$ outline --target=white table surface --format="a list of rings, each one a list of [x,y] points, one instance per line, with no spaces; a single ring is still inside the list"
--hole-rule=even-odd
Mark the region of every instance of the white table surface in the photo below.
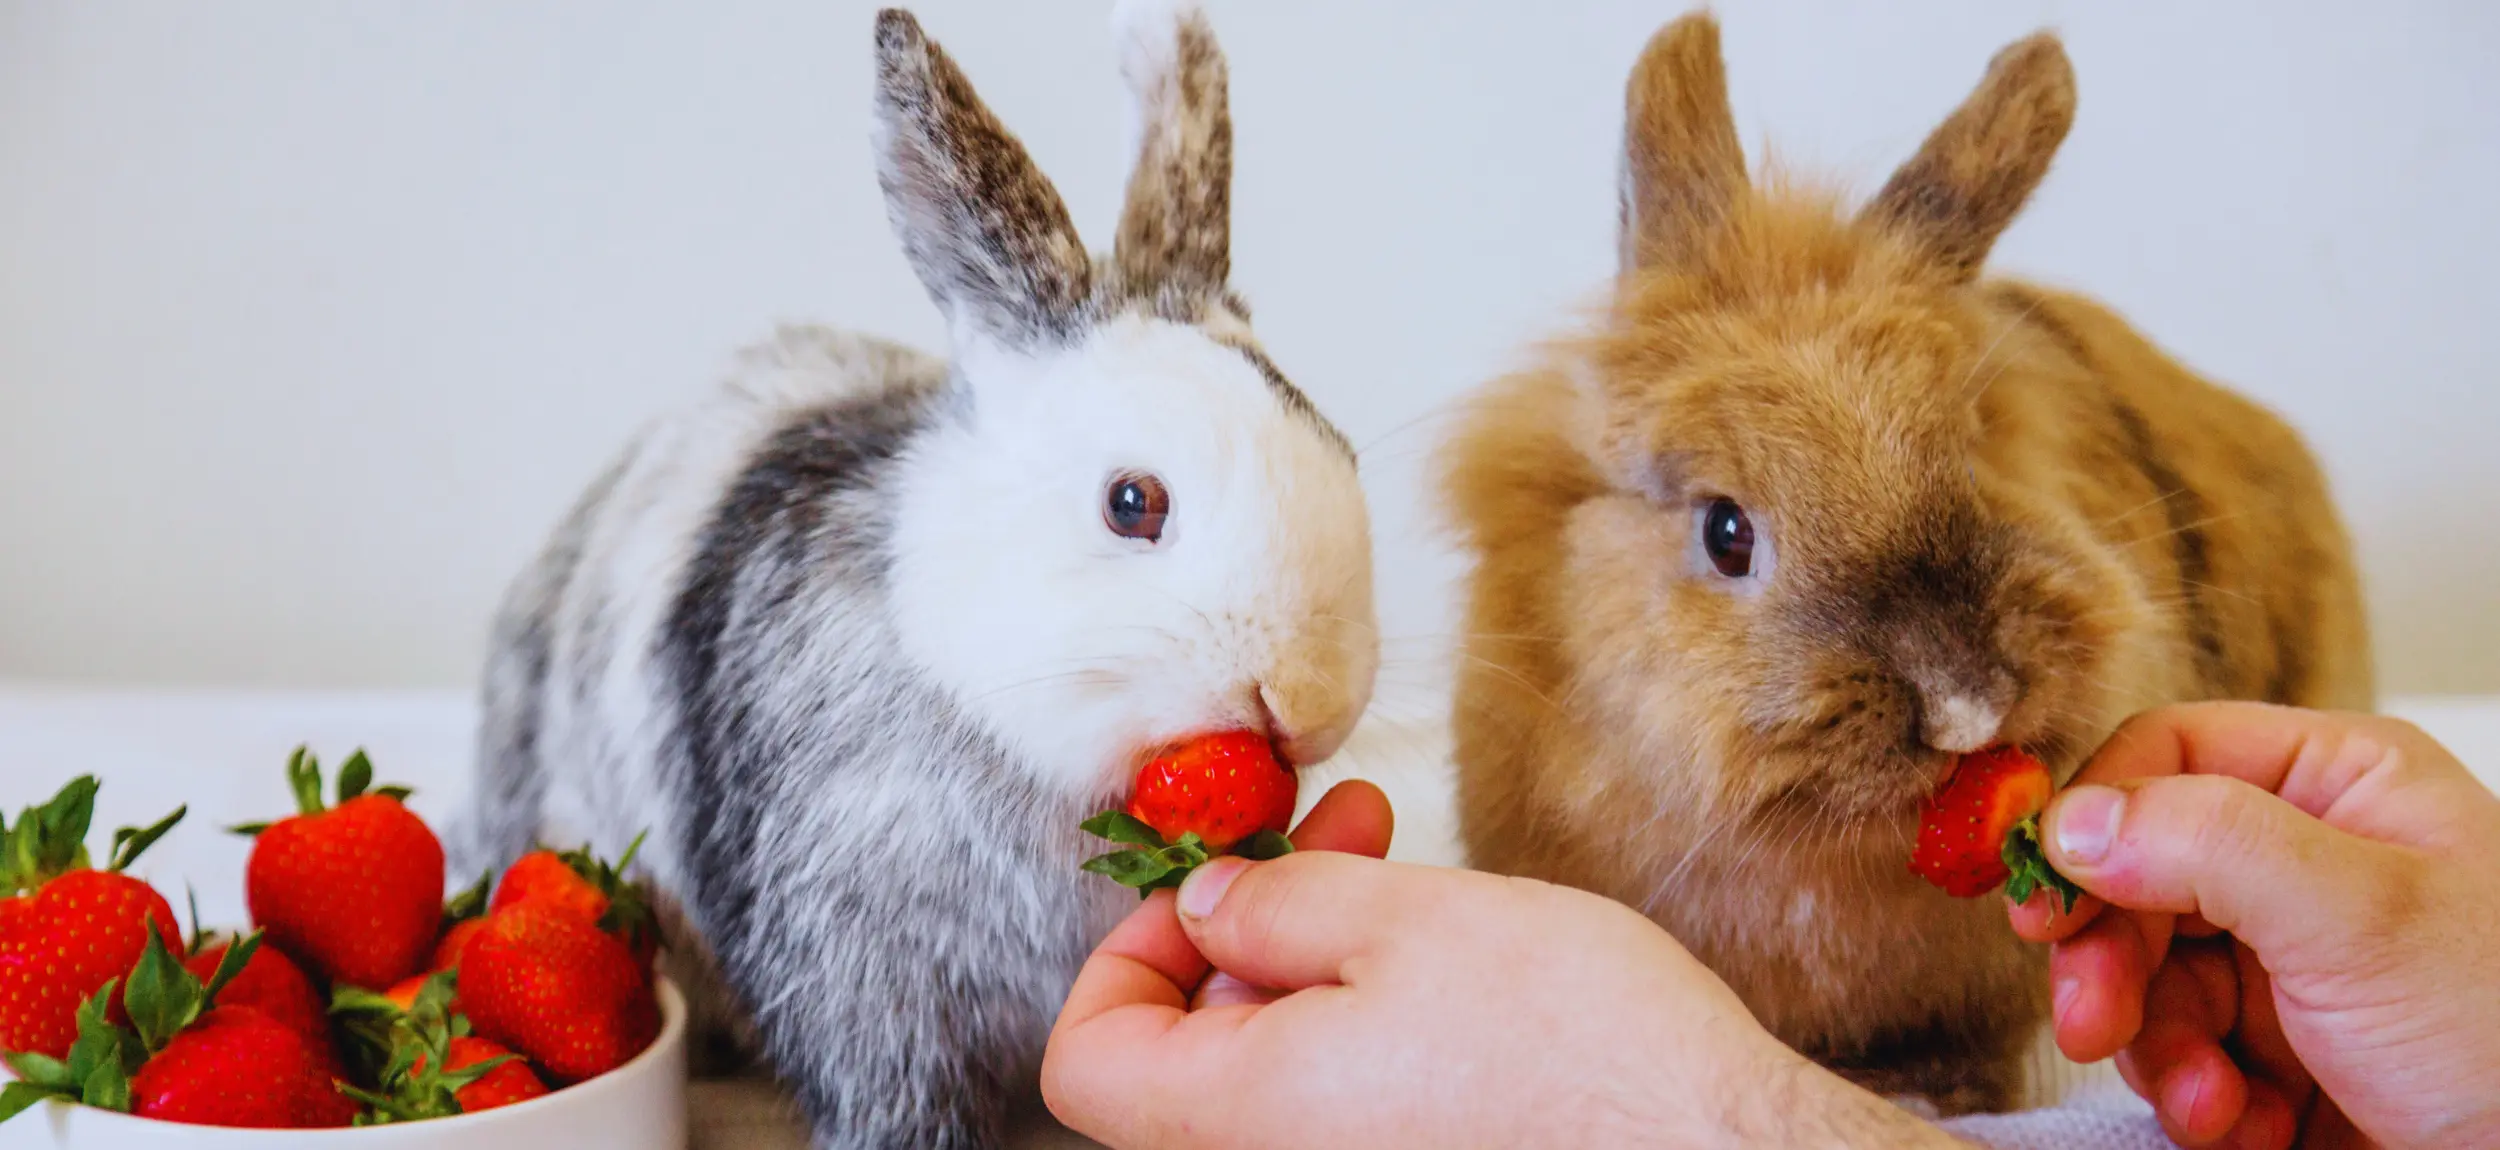
[[[476,708],[464,692],[365,692],[108,691],[0,682],[0,806],[12,811],[48,796],[71,776],[94,772],[103,782],[95,823],[98,829],[149,823],[180,802],[192,808],[184,825],[151,850],[136,869],[179,904],[186,884],[196,891],[202,913],[213,925],[245,920],[240,879],[249,843],[217,828],[285,811],[289,800],[280,769],[290,748],[306,743],[331,764],[359,745],[370,751],[380,780],[414,785],[413,809],[436,822],[456,808],[468,785]],[[1341,758],[1309,781],[1304,794],[1314,797],[1339,777],[1361,774],[1387,789],[1400,817],[1395,857],[1447,865],[1458,859],[1446,784],[1447,735],[1434,697],[1419,692],[1383,698]],[[805,1141],[770,1088],[739,1084],[698,1084],[695,1119],[697,1147],[796,1148]],[[2386,708],[2423,725],[2500,790],[2500,699],[2408,699]],[[1036,1126],[1025,1143],[1031,1146],[1080,1146],[1088,1143]]]

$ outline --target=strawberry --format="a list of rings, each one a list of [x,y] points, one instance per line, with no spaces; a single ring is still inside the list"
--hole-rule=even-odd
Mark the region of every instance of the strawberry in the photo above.
[[[608,910],[609,899],[557,852],[542,849],[525,854],[503,873],[489,905],[491,910],[499,910],[523,901],[541,901],[571,910],[584,918],[595,921]]]
[[[346,1092],[368,1107],[365,1122],[409,1121],[488,1109],[548,1094],[548,1087],[521,1057],[502,1045],[470,1034],[468,1020],[453,1010],[457,974],[441,973],[409,980],[415,992],[401,1005],[397,993],[379,997],[353,987],[340,989],[333,1009],[348,1018],[349,1032],[372,1044],[377,1092],[348,1087]]]
[[[459,953],[480,925],[488,907],[488,893],[494,882],[492,871],[482,873],[477,883],[453,896],[444,906],[438,935],[423,973],[432,974],[457,967]],[[420,980],[412,977],[401,985],[410,985]]]
[[[318,762],[301,747],[289,759],[287,773],[301,813],[270,824],[234,828],[258,836],[247,864],[246,893],[253,920],[282,948],[331,980],[367,987],[387,987],[418,971],[429,955],[443,916],[444,858],[439,842],[422,821],[401,804],[407,790],[388,786],[366,795],[373,770],[361,750],[340,766],[337,806],[324,808]]]
[[[482,917],[456,922],[445,931],[435,948],[427,968],[429,974],[456,968],[468,942],[484,924]]]
[[[0,835],[0,897],[0,1050],[32,1052],[57,1059],[66,1055],[75,1041],[80,1004],[107,984],[129,974],[152,936],[173,947],[181,946],[177,923],[168,901],[145,883],[120,872],[184,816],[180,809],[150,828],[117,830],[107,870],[91,870],[84,844],[98,783],[91,775],[74,779],[45,806],[29,809]],[[107,998],[109,1021],[126,1021],[119,995]]]
[[[4,1058],[20,1080],[0,1090],[0,1121],[51,1096],[161,1120],[230,1126],[277,1127],[345,1126],[353,1119],[356,1107],[336,1090],[329,1050],[254,1007],[217,1005],[217,999],[251,963],[263,940],[257,933],[232,944],[205,983],[177,959],[159,936],[150,935],[125,987],[130,1025],[110,1022],[105,1005],[115,987],[102,988],[78,1008],[78,1036],[64,1060],[33,1053],[10,1053]]]
[[[1918,838],[1910,860],[1911,872],[1955,897],[1977,897],[2004,885],[2009,897],[2020,903],[2041,886],[2056,890],[2070,910],[2081,890],[2050,868],[2040,847],[2038,814],[2046,805],[2054,786],[2046,766],[2017,747],[1996,747],[1962,756],[1943,786],[1923,804]]]
[[[293,1028],[251,1007],[221,1006],[209,1010],[147,1060],[130,1082],[133,1114],[162,1120],[229,1127],[300,1128],[348,1126],[356,1113],[356,1104],[335,1090],[327,1058]]]
[[[224,986],[218,1000],[219,1006],[238,1007],[248,1006],[291,1028],[317,1048],[326,1051],[331,1040],[325,1003],[307,975],[279,949],[265,946],[256,948],[238,974]],[[203,981],[212,977],[232,947],[230,943],[220,942],[199,950],[183,961],[186,969]]]
[[[497,911],[525,901],[546,902],[572,911],[625,940],[648,972],[658,941],[657,927],[644,892],[621,877],[639,850],[643,837],[639,833],[614,865],[592,854],[588,845],[562,852],[540,849],[523,856],[503,873],[489,908]]]
[[[461,1112],[469,1113],[524,1101],[549,1094],[549,1089],[527,1063],[507,1048],[484,1038],[465,1036],[451,1039],[445,1064],[451,1071],[461,1071],[498,1058],[511,1059],[489,1068],[476,1080],[454,1091]],[[416,1070],[422,1073],[424,1060],[419,1059]]]
[[[1082,868],[1146,892],[1179,884],[1186,874],[1213,856],[1237,849],[1254,857],[1272,857],[1292,850],[1284,835],[1296,804],[1297,778],[1278,762],[1267,739],[1250,731],[1231,731],[1200,737],[1154,757],[1140,770],[1126,811],[1102,813],[1082,824],[1086,832],[1133,847],[1089,859]]]
[[[524,1054],[555,1081],[585,1080],[624,1063],[651,1043],[660,1022],[651,984],[626,944],[582,917],[560,907],[525,901],[492,913],[469,943],[460,963],[459,989],[464,1008],[479,1033]]]

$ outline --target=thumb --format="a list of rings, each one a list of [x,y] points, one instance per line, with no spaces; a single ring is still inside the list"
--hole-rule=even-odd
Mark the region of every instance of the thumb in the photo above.
[[[2082,785],[2059,794],[2043,818],[2051,865],[2095,895],[2123,909],[2200,915],[2270,959],[2288,955],[2329,937],[2328,926],[2352,923],[2401,893],[2406,858],[2401,850],[2340,831],[2252,784],[2223,775],[2181,775],[2116,786]]]
[[[1256,986],[1285,991],[1342,982],[1344,968],[1398,936],[1399,923],[1408,918],[1421,868],[1336,852],[1312,851],[1258,863],[1234,857],[1217,859],[1193,871],[1179,890],[1177,907],[1184,932],[1214,967]]]

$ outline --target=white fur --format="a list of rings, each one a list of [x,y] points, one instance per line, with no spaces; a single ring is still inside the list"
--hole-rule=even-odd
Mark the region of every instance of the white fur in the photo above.
[[[1366,703],[1376,664],[1366,514],[1353,463],[1285,407],[1254,368],[1198,329],[1128,314],[1101,325],[1076,347],[1025,355],[975,340],[959,348],[959,368],[974,393],[974,418],[926,438],[902,465],[892,600],[904,655],[944,684],[1054,788],[1081,795],[1121,790],[1140,752],[1198,731],[1261,724],[1261,686],[1316,679],[1341,685],[1328,702],[1297,714],[1271,697],[1281,731],[1320,757],[1340,743]],[[1173,509],[1162,539],[1153,545],[1112,535],[1102,520],[1106,481],[1123,470],[1149,471],[1166,481]]]
[[[2003,722],[2003,714],[2000,708],[1965,695],[1943,695],[1932,704],[1926,716],[1925,741],[1936,750],[1957,754],[1974,752],[1994,742]]]

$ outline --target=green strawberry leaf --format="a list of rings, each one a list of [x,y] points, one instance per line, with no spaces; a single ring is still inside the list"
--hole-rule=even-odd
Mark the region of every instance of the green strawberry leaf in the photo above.
[[[492,869],[482,873],[477,883],[459,892],[446,902],[442,919],[442,929],[446,930],[456,923],[481,916],[486,910],[493,879]]]
[[[332,1000],[327,1012],[334,1015],[368,1014],[372,1013],[399,1014],[399,1006],[380,993],[346,984],[339,984],[333,987]]]
[[[1157,852],[1133,849],[1112,852],[1092,858],[1082,864],[1082,870],[1108,877],[1124,885],[1142,889],[1171,872],[1172,864],[1164,861]]]
[[[186,901],[192,926],[184,945],[184,954],[186,958],[203,950],[207,943],[208,933],[205,929],[197,904],[195,888],[186,882],[185,887]]]
[[[1150,826],[1139,819],[1120,811],[1106,811],[1084,821],[1079,827],[1086,833],[1115,842],[1147,848],[1160,848],[1166,845],[1166,840]]]
[[[107,1020],[108,1005],[119,979],[112,979],[82,1003],[77,1014],[78,1034],[65,1061],[55,1061],[38,1055],[16,1054],[5,1056],[11,1068],[27,1079],[10,1086],[27,1087],[0,1101],[0,1119],[24,1109],[44,1097],[57,1096],[103,1108],[127,1111],[130,1107],[129,1078],[146,1056],[135,1035]],[[39,1096],[28,1101],[28,1090]]]
[[[389,798],[394,801],[404,803],[413,793],[413,788],[404,785],[392,784],[374,788],[370,793]]]
[[[0,1062],[5,1062],[18,1078],[28,1083],[49,1089],[67,1089],[75,1083],[64,1062],[39,1053],[29,1052],[0,1053]]]
[[[336,1084],[337,1091],[367,1108],[355,1117],[353,1124],[357,1126],[382,1125],[397,1121],[416,1121],[429,1117],[391,1097],[341,1082]]]
[[[13,1081],[0,1086],[0,1124],[48,1099],[56,1097],[74,1098],[74,1091],[62,1088],[51,1088],[24,1081]]]
[[[225,953],[201,993],[199,1008],[203,1011],[213,1006],[218,995],[234,978],[240,975],[262,942],[262,932],[255,931],[234,942]]]
[[[2000,855],[2010,874],[2005,889],[2006,896],[2015,903],[2025,903],[2036,890],[2045,888],[2057,892],[2065,912],[2071,912],[2083,892],[2079,886],[2054,870],[2047,858],[2042,844],[2039,817],[2036,813],[2021,820],[2008,834]]]
[[[342,803],[363,795],[372,784],[373,772],[371,761],[363,749],[358,748],[339,766],[337,778],[337,799]]]
[[[269,829],[272,823],[264,821],[233,824],[225,828],[229,833],[245,837],[255,837]]]
[[[67,1068],[72,1080],[83,1082],[93,1074],[97,1066],[105,1062],[120,1063],[124,1031],[108,1022],[107,1009],[113,991],[120,980],[110,979],[80,1007],[77,1013],[77,1035],[69,1052]]]
[[[91,865],[84,842],[92,817],[98,783],[93,775],[83,775],[73,779],[42,806],[24,808],[13,828],[0,819],[0,895],[30,892],[55,876]]]
[[[100,1064],[83,1085],[81,1101],[89,1106],[126,1113],[132,1109],[132,1102],[129,1075],[120,1063]]]
[[[428,1020],[438,1016],[448,1018],[450,1005],[456,993],[457,970],[446,970],[430,975],[421,986],[413,1001],[411,1013],[421,1020]]]
[[[1291,842],[1283,833],[1264,829],[1236,846],[1233,853],[1256,860],[1270,860],[1292,853],[1295,848]]]
[[[321,775],[317,757],[312,754],[307,746],[299,746],[290,753],[286,768],[286,773],[290,789],[297,803],[299,813],[308,815],[322,812],[325,808],[321,790]]]
[[[169,832],[187,813],[187,805],[178,807],[166,817],[146,828],[120,828],[116,830],[107,870],[121,872],[137,860],[139,855]]]
[[[638,832],[613,867],[613,874],[622,875],[631,865],[648,835],[648,827]]]
[[[94,775],[82,775],[69,782],[42,811],[41,824],[46,837],[56,845],[82,843],[91,825],[95,799],[101,785]]]
[[[473,1084],[504,1064],[518,1060],[519,1056],[515,1054],[504,1054],[485,1059],[439,1076],[439,1087],[447,1091],[454,1092]],[[457,1113],[457,1098],[450,1103]]]
[[[156,931],[151,914],[146,947],[131,974],[123,1003],[145,1049],[151,1052],[161,1049],[172,1037],[199,1016],[204,1001],[200,981],[171,956]],[[230,950],[227,961],[231,962],[235,951]]]

